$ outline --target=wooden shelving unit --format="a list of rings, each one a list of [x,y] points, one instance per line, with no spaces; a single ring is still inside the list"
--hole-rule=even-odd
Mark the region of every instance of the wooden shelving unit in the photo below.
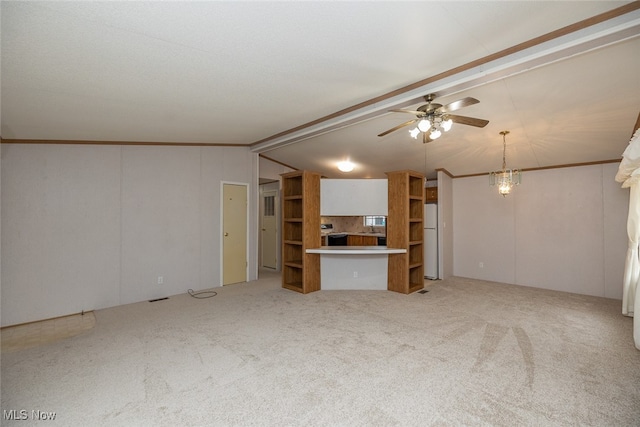
[[[388,259],[388,290],[408,294],[424,288],[424,267],[423,263],[424,255],[423,219],[424,211],[424,176],[418,172],[410,171],[387,172],[388,181],[387,247],[393,248],[407,249],[407,254],[389,254]]]
[[[307,171],[296,171],[282,174],[283,226],[283,243],[282,254],[283,258],[282,287],[306,294],[320,289],[320,254],[307,254],[306,249],[321,247],[320,224],[320,175],[316,173]]]

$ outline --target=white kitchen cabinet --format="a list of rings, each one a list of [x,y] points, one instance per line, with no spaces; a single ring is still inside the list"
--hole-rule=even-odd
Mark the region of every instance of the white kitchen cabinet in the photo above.
[[[321,207],[321,216],[363,216],[367,215],[382,216],[387,216],[388,211],[387,202],[388,183],[386,179],[321,179],[320,187],[321,191],[320,203]]]

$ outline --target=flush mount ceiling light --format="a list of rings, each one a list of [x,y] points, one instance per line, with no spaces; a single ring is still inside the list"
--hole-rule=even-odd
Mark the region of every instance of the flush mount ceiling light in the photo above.
[[[384,136],[403,127],[416,123],[416,127],[409,131],[412,138],[417,139],[422,132],[423,138],[423,143],[428,143],[440,137],[443,132],[447,132],[451,129],[454,122],[456,123],[478,127],[484,127],[489,121],[470,117],[454,115],[450,113],[464,107],[479,103],[477,99],[469,97],[444,105],[432,102],[436,95],[430,94],[424,97],[428,104],[420,106],[417,110],[409,110],[399,109],[390,111],[414,114],[417,118],[401,124],[378,135],[380,137]]]
[[[498,192],[504,197],[510,193],[513,186],[521,184],[521,171],[517,169],[506,169],[506,136],[510,131],[501,131],[500,133],[503,137],[503,162],[501,171],[491,172],[489,175],[491,186],[498,186]]]
[[[354,169],[355,165],[351,162],[347,160],[343,161],[337,162],[337,166],[340,171],[345,172],[350,172]]]

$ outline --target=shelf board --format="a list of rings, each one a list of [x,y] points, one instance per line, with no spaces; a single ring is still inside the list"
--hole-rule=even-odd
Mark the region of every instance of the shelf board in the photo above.
[[[291,282],[283,283],[282,287],[291,290],[299,292],[303,292],[303,286],[302,282],[297,281],[299,282]]]
[[[303,242],[302,241],[294,240],[285,240],[284,243],[286,244],[297,245],[302,246]]]
[[[424,287],[424,283],[410,283],[409,286],[409,292],[407,293],[412,293],[420,289],[423,289]]]
[[[286,266],[294,268],[302,269],[303,267],[303,265],[302,260],[289,260],[284,263],[285,265]]]

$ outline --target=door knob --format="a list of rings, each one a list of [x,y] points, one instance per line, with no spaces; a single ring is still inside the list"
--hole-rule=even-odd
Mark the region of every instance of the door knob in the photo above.
[[[228,236],[228,232],[225,232],[224,235],[225,237]]]

